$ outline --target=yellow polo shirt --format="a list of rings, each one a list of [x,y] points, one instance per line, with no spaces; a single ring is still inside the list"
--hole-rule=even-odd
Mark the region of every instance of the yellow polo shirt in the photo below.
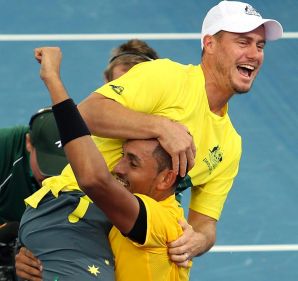
[[[241,154],[241,138],[233,127],[227,112],[221,117],[211,112],[209,106],[206,92],[204,75],[200,65],[182,65],[167,59],[161,59],[135,65],[128,73],[96,90],[96,92],[116,101],[133,110],[145,113],[161,115],[186,125],[194,138],[197,151],[194,168],[189,173],[184,185],[192,186],[190,208],[208,216],[219,219],[224,203],[237,173]],[[121,142],[108,139],[100,140],[99,148],[106,153],[110,167],[114,166],[120,158]]]
[[[174,263],[169,260],[167,243],[175,240],[182,235],[182,231],[181,227],[178,223],[178,219],[183,219],[183,209],[178,204],[173,195],[162,201],[158,202],[145,195],[135,194],[141,198],[145,205],[147,214],[147,229],[146,240],[143,245],[133,242],[128,238],[124,237],[116,227],[113,227],[109,234],[109,238],[115,259],[115,272],[117,281],[139,280],[146,281],[184,281],[189,280],[190,267],[187,268],[179,267]]]

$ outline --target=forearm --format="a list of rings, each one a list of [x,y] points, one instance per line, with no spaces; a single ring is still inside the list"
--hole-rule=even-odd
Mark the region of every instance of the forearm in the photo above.
[[[65,151],[74,172],[80,185],[83,186],[90,185],[90,178],[95,178],[95,176],[99,174],[103,179],[105,175],[111,176],[106,166],[106,164],[102,156],[99,152],[92,140],[88,137],[81,137],[80,140],[76,140],[72,143],[67,143],[64,148]],[[60,78],[56,76],[52,76],[44,80],[44,82],[49,91],[53,106],[54,112],[55,114],[55,105],[60,106],[63,101],[64,101],[70,98]],[[62,120],[58,120],[57,124],[59,128],[59,123],[63,124]],[[101,170],[101,173],[96,172]],[[62,133],[60,127],[60,134]],[[73,123],[68,125],[74,125]],[[77,141],[79,144],[78,146]]]
[[[163,148],[172,156],[173,170],[177,173],[179,172],[181,176],[184,176],[187,168],[191,169],[194,164],[195,153],[196,149],[191,135],[189,133],[187,128],[183,125],[161,116],[134,111],[123,106],[119,103],[105,97],[97,93],[93,93],[78,106],[79,110],[89,129],[93,135],[121,139],[147,139],[154,138],[158,140]]]
[[[184,221],[179,222],[183,230],[183,234],[176,240],[168,244],[169,249],[168,250],[171,260],[179,266],[188,267],[190,261],[193,257],[202,255],[210,249],[214,245],[216,238],[216,220],[204,215],[194,211],[190,209],[189,212],[188,223]]]
[[[195,243],[196,245],[194,250],[194,254],[195,256],[199,256],[210,250],[211,247],[215,244],[216,238],[216,220],[207,216],[201,214],[190,209],[189,211],[188,220],[189,223],[192,227],[196,234],[196,238],[197,242]]]
[[[73,144],[66,144],[64,149],[69,160],[72,165],[72,168],[81,186],[85,186],[85,182],[90,178],[94,178],[97,173],[98,169],[101,171],[100,175],[102,176],[109,173],[103,158],[90,138],[81,137],[79,141],[81,145]],[[64,101],[70,98],[60,78],[54,75],[43,80],[49,91],[53,106],[54,112],[55,114],[55,105],[59,107],[63,101]],[[60,134],[63,133],[60,129]],[[59,125],[59,121],[57,124]]]
[[[110,173],[103,157],[90,137],[90,134],[74,103],[69,99],[52,107],[61,137],[61,139],[66,155],[73,170],[79,185],[82,189],[107,216],[114,225],[122,232],[127,233],[132,229],[138,215],[139,207],[137,199],[116,180]]]
[[[46,79],[44,79],[44,83],[46,87],[47,87],[51,98],[53,106],[54,105],[63,101],[69,98],[69,96],[60,78],[56,76],[51,77]]]
[[[164,128],[169,120],[160,116],[147,114],[131,110],[123,106],[119,103],[105,97],[97,93],[93,93],[78,105],[78,108],[88,127],[92,134],[97,136],[124,139],[141,139],[158,138],[161,134],[162,128]]]

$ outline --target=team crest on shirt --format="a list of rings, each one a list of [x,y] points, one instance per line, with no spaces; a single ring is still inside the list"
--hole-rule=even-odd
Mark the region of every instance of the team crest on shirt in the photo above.
[[[211,174],[213,172],[220,162],[222,162],[223,158],[223,154],[221,150],[220,149],[219,145],[214,147],[212,148],[214,149],[209,150],[209,155],[203,159],[203,161],[207,166],[209,170],[209,174]]]
[[[245,8],[245,13],[248,15],[252,15],[256,16],[261,17],[260,13],[257,12],[251,5],[247,5]]]
[[[119,95],[121,95],[122,91],[123,93],[124,87],[120,86],[118,86],[110,84],[109,86],[111,87],[113,91]]]

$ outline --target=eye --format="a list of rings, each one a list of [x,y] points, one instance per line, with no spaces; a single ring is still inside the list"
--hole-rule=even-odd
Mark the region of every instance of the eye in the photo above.
[[[265,45],[265,43],[261,43],[257,44],[257,47],[259,51],[262,51],[264,49]]]
[[[239,40],[238,43],[239,46],[242,47],[246,47],[248,43],[246,40]]]
[[[133,168],[137,168],[138,166],[138,164],[136,162],[132,161],[130,161],[130,166]]]

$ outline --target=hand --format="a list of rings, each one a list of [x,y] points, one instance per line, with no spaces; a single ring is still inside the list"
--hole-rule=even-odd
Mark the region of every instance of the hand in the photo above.
[[[34,54],[36,59],[41,65],[40,72],[40,76],[42,80],[46,81],[54,77],[60,79],[60,68],[62,57],[62,53],[59,47],[42,47],[41,48],[37,48],[34,50]]]
[[[198,254],[198,246],[200,246],[200,234],[194,231],[191,225],[190,225],[185,221],[180,220],[179,223],[181,226],[183,230],[183,235],[182,235],[176,240],[170,243],[168,243],[168,252],[171,260],[179,266],[184,267],[188,267],[189,262],[192,258]]]
[[[160,135],[158,138],[158,140],[163,148],[171,155],[172,159],[173,170],[182,177],[194,166],[194,161],[196,154],[196,148],[192,136],[188,130],[187,127],[179,123],[164,118],[162,123]]]
[[[16,260],[15,264],[16,268],[16,272],[17,276],[26,280],[33,281],[42,281],[42,266],[40,261],[27,249],[23,247],[22,247],[19,252],[16,256],[15,260]]]

